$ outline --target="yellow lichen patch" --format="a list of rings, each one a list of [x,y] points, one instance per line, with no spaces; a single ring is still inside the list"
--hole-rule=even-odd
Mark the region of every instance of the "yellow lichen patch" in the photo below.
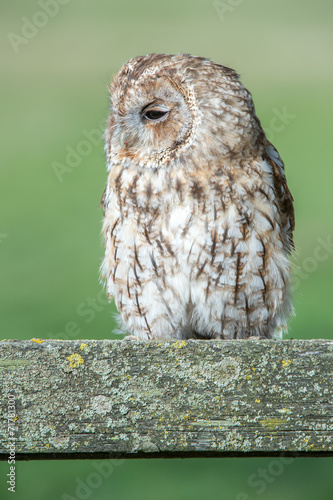
[[[275,429],[281,425],[287,422],[287,420],[286,419],[278,418],[270,418],[262,420],[259,421],[263,427],[266,427],[270,429],[270,430],[274,430]]]
[[[80,354],[76,353],[73,354],[66,358],[69,361],[71,368],[76,368],[81,365],[84,364],[84,360]]]
[[[85,343],[81,343],[80,348],[82,352],[88,345]]]
[[[32,341],[39,344],[45,342],[45,340],[38,339],[34,338],[32,338],[31,341]]]
[[[182,341],[184,340],[180,341],[179,340],[175,342],[171,345],[174,347],[179,349],[187,345],[188,344],[184,341]]]
[[[282,366],[283,368],[287,368],[292,362],[292,360],[288,360],[290,359],[286,360],[282,360]]]
[[[261,400],[259,399],[255,399],[255,403],[260,403]]]
[[[293,412],[291,410],[286,408],[282,408],[281,410],[276,410],[280,413],[285,413],[289,414]]]

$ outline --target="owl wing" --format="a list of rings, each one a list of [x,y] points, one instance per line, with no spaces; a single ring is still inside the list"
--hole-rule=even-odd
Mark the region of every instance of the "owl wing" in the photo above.
[[[287,235],[288,241],[287,249],[289,252],[294,248],[293,233],[295,226],[295,218],[293,202],[293,198],[287,184],[284,168],[284,164],[278,152],[272,144],[268,140],[262,158],[270,165],[273,178],[273,183],[276,197],[278,201],[282,216],[282,223],[284,231]]]

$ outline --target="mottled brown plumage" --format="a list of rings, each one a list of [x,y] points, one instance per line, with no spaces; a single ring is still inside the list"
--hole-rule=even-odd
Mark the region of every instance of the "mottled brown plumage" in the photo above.
[[[107,284],[108,296],[113,296],[122,319],[122,329],[143,339],[182,338],[245,338],[251,336],[271,337],[275,331],[282,331],[292,309],[290,301],[290,268],[288,258],[293,246],[292,237],[294,226],[293,200],[286,182],[283,163],[274,147],[266,138],[255,112],[252,98],[233,70],[205,59],[184,54],[174,55],[152,54],[132,59],[123,66],[111,85],[111,112],[105,137],[109,176],[102,200],[104,215],[105,256],[102,266],[102,274]]]

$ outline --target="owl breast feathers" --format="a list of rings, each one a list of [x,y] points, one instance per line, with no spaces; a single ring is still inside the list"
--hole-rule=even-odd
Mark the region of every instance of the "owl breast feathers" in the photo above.
[[[239,339],[254,336],[271,338],[275,332],[281,332],[291,311],[289,255],[293,246],[292,234],[294,227],[293,199],[287,186],[283,163],[276,149],[267,139],[256,115],[252,98],[233,70],[206,59],[185,54],[174,55],[153,54],[132,59],[124,65],[111,84],[111,111],[105,136],[108,171],[108,179],[103,197],[105,253],[101,273],[106,282],[108,297],[113,297],[121,316],[123,331],[131,333],[140,339],[197,338]]]

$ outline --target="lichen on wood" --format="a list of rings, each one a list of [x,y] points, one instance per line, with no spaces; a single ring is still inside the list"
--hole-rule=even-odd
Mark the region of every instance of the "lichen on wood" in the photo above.
[[[9,439],[6,413],[9,395],[14,396],[16,417],[15,428],[16,456],[26,459],[53,458],[112,457],[238,456],[286,454],[308,456],[333,454],[333,340],[247,340],[229,341],[215,340],[163,341],[63,341],[34,339],[30,341],[0,341],[0,374],[2,419],[0,425],[0,458],[7,460]]]

